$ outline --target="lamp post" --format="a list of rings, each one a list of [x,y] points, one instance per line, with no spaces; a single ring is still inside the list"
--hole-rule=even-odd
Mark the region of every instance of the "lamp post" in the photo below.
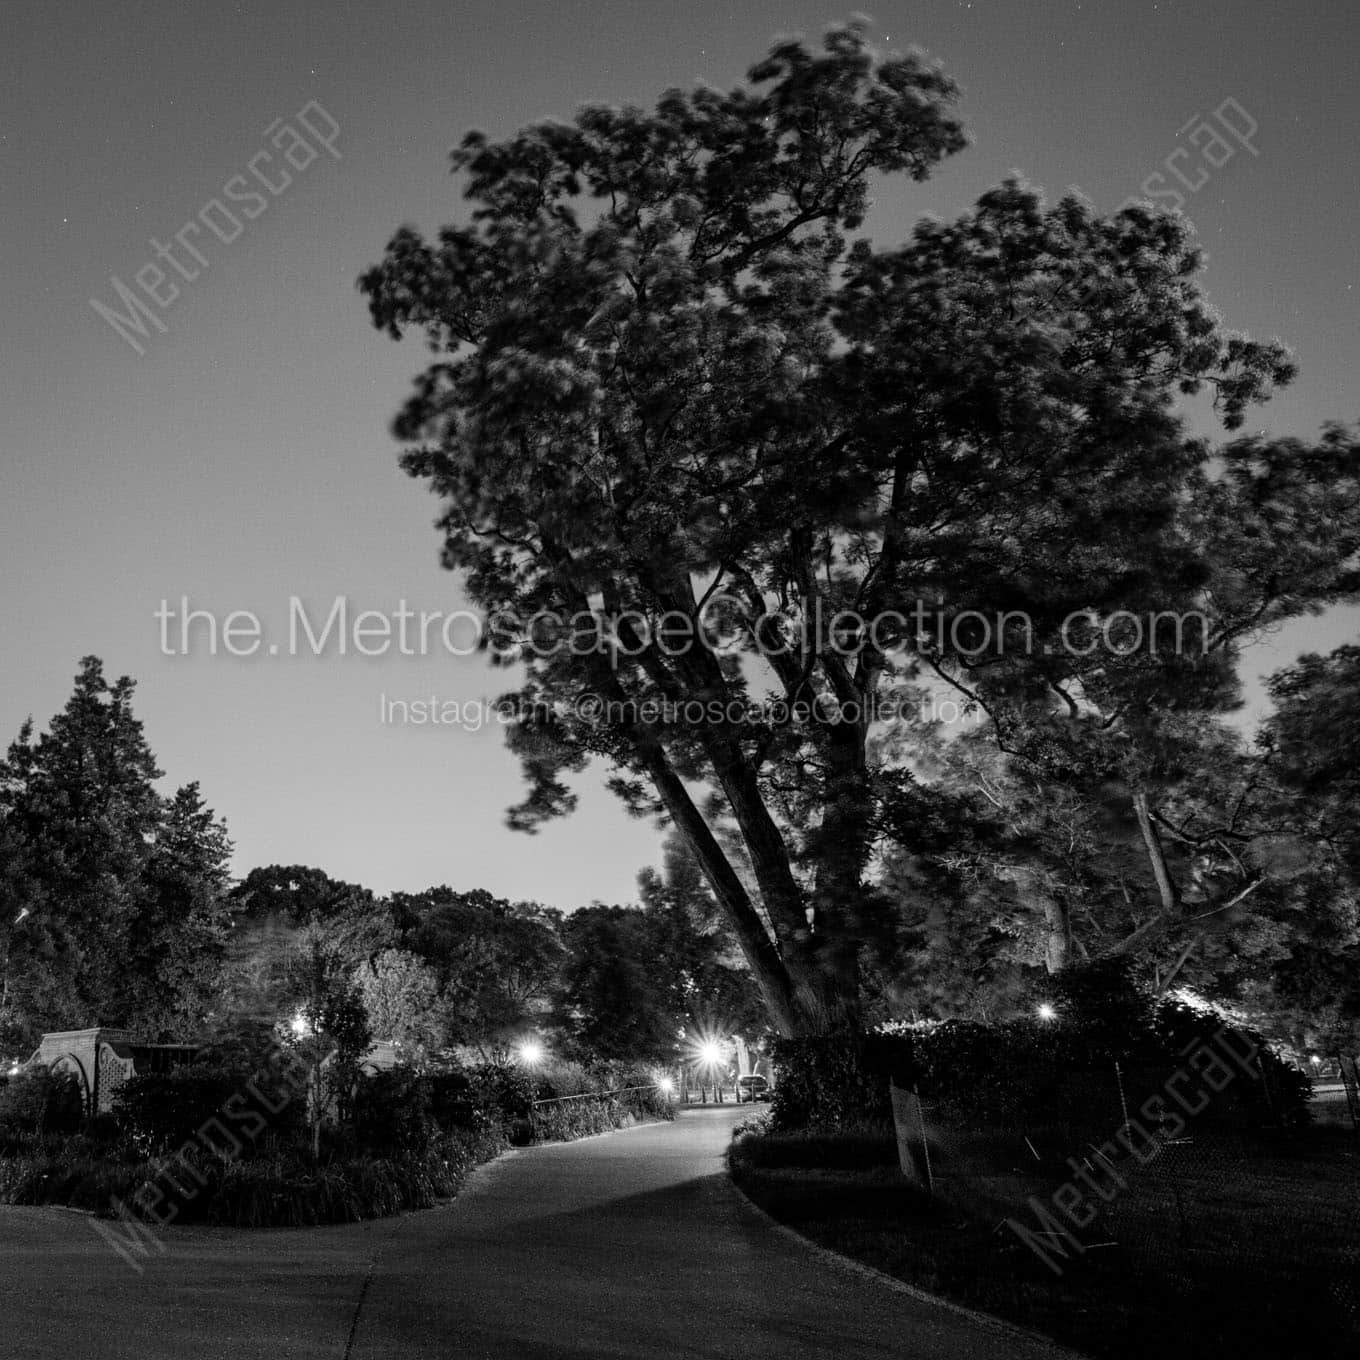
[[[723,1059],[722,1045],[718,1041],[710,1039],[704,1041],[700,1044],[699,1053],[700,1061],[708,1071],[714,1087],[715,1103],[721,1103],[721,1089],[719,1083],[719,1069]]]

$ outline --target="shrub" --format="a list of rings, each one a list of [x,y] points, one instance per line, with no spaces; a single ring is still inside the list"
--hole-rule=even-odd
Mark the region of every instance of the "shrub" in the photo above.
[[[888,1079],[913,1087],[951,1123],[977,1130],[1105,1126],[1159,1091],[1176,1071],[1203,1063],[1194,1053],[1224,1042],[1251,1060],[1225,1083],[1205,1091],[1211,1101],[1199,1119],[1207,1127],[1249,1129],[1272,1125],[1293,1129],[1307,1122],[1308,1079],[1277,1057],[1256,1032],[1224,1025],[1217,1016],[1153,997],[1136,987],[1126,966],[1117,961],[1070,969],[1045,980],[1032,996],[1032,1013],[999,1023],[954,1020],[909,1036],[826,1037],[779,1041],[774,1048],[778,1077],[773,1099],[775,1130],[832,1129],[889,1118]],[[1039,1003],[1052,1006],[1053,1019],[1038,1018]]]
[[[557,1061],[544,1070],[535,1074],[532,1080],[534,1099],[545,1100],[593,1092],[603,1092],[629,1083],[613,1081],[609,1069],[591,1068],[579,1062]]]
[[[446,1132],[482,1134],[498,1131],[510,1131],[521,1142],[528,1140],[530,1119],[536,1094],[535,1081],[518,1068],[505,1063],[484,1063],[465,1068],[455,1064],[446,1065],[427,1074],[431,1119],[437,1128]]]
[[[868,1125],[856,1130],[846,1129],[829,1132],[810,1130],[785,1133],[769,1132],[758,1127],[744,1131],[755,1136],[743,1138],[742,1157],[745,1165],[753,1169],[812,1169],[857,1171],[875,1168],[898,1168],[899,1161],[895,1134],[890,1127]],[[734,1138],[743,1133],[740,1128],[734,1131]]]
[[[671,1102],[650,1082],[639,1089],[609,1088],[601,1091],[582,1093],[579,1097],[549,1098],[551,1103],[537,1105],[532,1111],[529,1122],[531,1138],[540,1141],[564,1141],[624,1128],[641,1121],[671,1119],[675,1115]]]
[[[874,1118],[890,1119],[887,1078],[867,1064],[864,1037],[838,1035],[776,1040],[773,1055],[777,1077],[772,1098],[773,1127],[777,1130],[812,1128],[832,1129]]]
[[[302,1226],[358,1221],[429,1207],[456,1194],[469,1173],[482,1162],[499,1154],[506,1144],[498,1133],[438,1136],[423,1149],[396,1153],[384,1158],[344,1157],[316,1166],[300,1155],[285,1153],[226,1166],[212,1193],[190,1207],[190,1217],[215,1225],[243,1227]]]
[[[764,1111],[744,1119],[733,1127],[732,1138],[734,1142],[741,1139],[751,1137],[764,1137],[772,1132],[772,1111]]]
[[[915,1065],[921,1096],[941,1107],[953,1121],[979,1127],[1103,1126],[1126,1105],[1134,1110],[1182,1068],[1194,1072],[1205,1063],[1196,1053],[1223,1044],[1251,1059],[1220,1085],[1204,1085],[1210,1102],[1196,1121],[1207,1127],[1247,1129],[1273,1125],[1294,1129],[1307,1122],[1308,1080],[1275,1056],[1258,1033],[1224,1024],[1218,1017],[1171,1001],[1156,1001],[1124,986],[1120,974],[1071,969],[1072,979],[1054,978],[1047,993],[1057,1015],[1051,1022],[1029,1017],[993,1025],[953,1020],[913,1039]]]
[[[124,1162],[79,1155],[75,1140],[50,1143],[23,1156],[0,1158],[0,1204],[63,1204],[111,1216],[116,1202],[133,1211],[140,1198],[156,1204],[159,1220],[240,1227],[301,1226],[357,1221],[430,1206],[455,1194],[472,1168],[502,1151],[506,1142],[500,1133],[437,1135],[425,1148],[379,1158],[349,1155],[314,1163],[301,1143],[251,1158],[197,1163],[198,1179],[177,1173],[172,1178],[164,1162],[146,1159]]]
[[[471,1068],[468,1073],[472,1099],[503,1128],[515,1133],[527,1128],[533,1106],[534,1092],[532,1080],[522,1071],[508,1064],[486,1063]]]
[[[451,1066],[430,1073],[427,1078],[431,1103],[431,1115],[437,1127],[445,1132],[487,1133],[500,1126],[499,1107],[488,1107],[483,1098],[483,1091],[477,1087],[469,1073],[461,1067]]]
[[[78,1130],[85,1116],[80,1083],[74,1074],[54,1071],[44,1066],[34,1066],[12,1078],[0,1091],[0,1139],[9,1140],[46,1133],[69,1133]]]
[[[1152,1019],[1154,1034],[1167,1062],[1184,1065],[1187,1052],[1212,1046],[1215,1040],[1224,1036],[1235,1052],[1245,1056],[1258,1075],[1239,1072],[1236,1079],[1212,1096],[1212,1103],[1201,1118],[1209,1124],[1255,1127],[1272,1124],[1291,1131],[1307,1126],[1312,1118],[1308,1106],[1313,1091],[1309,1077],[1279,1057],[1259,1032],[1239,1026],[1225,1026],[1217,1017],[1168,1000],[1155,1008]]]
[[[147,1155],[161,1153],[184,1142],[219,1112],[239,1086],[233,1075],[220,1070],[180,1068],[168,1073],[156,1073],[133,1077],[119,1089],[114,1108],[115,1118],[138,1147]]]
[[[352,1108],[353,1134],[360,1148],[373,1152],[384,1153],[421,1151],[427,1147],[436,1135],[430,1079],[408,1068],[399,1067],[362,1078],[357,1087]]]
[[[254,1069],[220,1065],[204,1058],[163,1073],[152,1073],[132,1078],[120,1088],[113,1112],[114,1120],[145,1156],[161,1154],[194,1138],[202,1129],[227,1129],[216,1141],[232,1140],[251,1148],[270,1135],[274,1141],[294,1136],[306,1121],[306,1099],[299,1093],[292,1094],[274,1078],[265,1076],[263,1065]]]
[[[0,1204],[27,1205],[53,1204],[83,1209],[98,1213],[108,1213],[113,1199],[127,1200],[145,1179],[145,1173],[140,1164],[74,1155],[70,1147],[50,1146],[25,1155],[0,1158]]]

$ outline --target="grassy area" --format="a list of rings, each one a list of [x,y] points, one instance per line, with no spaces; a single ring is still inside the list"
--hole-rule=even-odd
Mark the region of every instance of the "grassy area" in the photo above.
[[[1355,1138],[1317,1131],[1286,1150],[1255,1150],[1250,1177],[1223,1174],[1233,1163],[1201,1153],[1198,1164],[1165,1165],[1114,1203],[1105,1225],[1118,1243],[1070,1257],[1056,1275],[996,1215],[927,1194],[898,1175],[891,1131],[840,1140],[826,1135],[746,1135],[735,1140],[729,1162],[736,1181],[767,1212],[817,1242],[944,1297],[1030,1327],[1095,1357],[1193,1359],[1215,1354],[1319,1359],[1357,1354],[1357,1333],[1342,1336],[1360,1272],[1360,1219],[1351,1214],[1360,1168]],[[1338,1298],[1329,1286],[1350,1280],[1350,1298]]]

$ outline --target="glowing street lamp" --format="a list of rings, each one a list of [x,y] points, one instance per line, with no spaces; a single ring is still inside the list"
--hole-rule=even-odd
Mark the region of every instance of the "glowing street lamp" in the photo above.
[[[519,1061],[523,1066],[532,1068],[540,1064],[545,1059],[545,1050],[543,1044],[536,1039],[530,1038],[522,1041],[518,1046],[517,1053]]]
[[[673,1079],[664,1075],[659,1077],[656,1084],[658,1088],[665,1096],[669,1097],[673,1095],[675,1091],[675,1083]]]
[[[709,1083],[713,1086],[715,1100],[721,1103],[720,1075],[725,1065],[727,1053],[725,1043],[718,1036],[700,1034],[696,1036],[691,1050],[697,1067],[702,1071],[706,1071]],[[701,1093],[704,1092],[704,1083],[701,1077],[700,1084]],[[703,1098],[706,1104],[707,1095],[703,1093]]]
[[[1036,1014],[1041,1021],[1048,1022],[1054,1021],[1057,1017],[1057,1011],[1055,1007],[1049,1003],[1041,1003],[1036,1010]]]
[[[298,1010],[290,1022],[290,1028],[293,1035],[300,1040],[310,1037],[313,1031],[312,1026],[304,1010]]]

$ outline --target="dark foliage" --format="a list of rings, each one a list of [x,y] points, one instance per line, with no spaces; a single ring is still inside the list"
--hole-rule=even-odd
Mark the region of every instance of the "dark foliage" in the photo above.
[[[864,1041],[836,1036],[781,1040],[775,1042],[773,1054],[777,1076],[772,1102],[773,1122],[777,1131],[810,1128],[839,1128],[869,1119],[890,1117],[886,1079],[866,1065]]]
[[[431,1080],[407,1067],[366,1076],[359,1082],[352,1108],[353,1135],[362,1149],[380,1154],[403,1153],[421,1150],[430,1144],[436,1133]]]
[[[0,1143],[27,1135],[74,1133],[79,1128],[83,1117],[83,1103],[79,1083],[73,1075],[36,1066],[10,1079],[0,1090]]]
[[[231,1157],[297,1134],[306,1120],[306,1098],[301,1089],[282,1083],[264,1060],[254,1065],[223,1062],[220,1058],[187,1063],[169,1072],[135,1076],[120,1089],[111,1120],[143,1155],[160,1155],[191,1141],[219,1147]]]
[[[1237,1129],[1301,1127],[1308,1120],[1309,1079],[1278,1057],[1259,1035],[1173,1001],[1158,1001],[1136,988],[1125,965],[1106,962],[1086,969],[1070,969],[1045,980],[1030,1015],[998,1023],[953,1020],[907,1038],[873,1036],[780,1041],[774,1050],[778,1075],[774,1104],[775,1129],[838,1128],[888,1114],[888,1078],[912,1087],[959,1127],[1008,1129],[1109,1122],[1109,1110],[1136,1109],[1182,1069],[1201,1086],[1208,1103],[1196,1121]],[[1213,1053],[1240,1055],[1240,1061],[1231,1058],[1208,1075]]]

